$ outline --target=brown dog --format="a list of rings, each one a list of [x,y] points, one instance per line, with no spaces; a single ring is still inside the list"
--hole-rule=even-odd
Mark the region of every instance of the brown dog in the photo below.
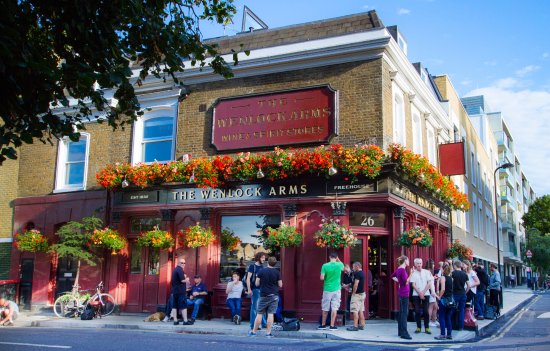
[[[165,317],[165,313],[161,312],[157,312],[152,314],[143,320],[146,322],[157,322],[163,320]]]

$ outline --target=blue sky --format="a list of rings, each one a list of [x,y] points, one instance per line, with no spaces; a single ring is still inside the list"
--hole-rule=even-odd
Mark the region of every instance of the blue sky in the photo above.
[[[550,1],[468,0],[453,1],[447,0],[343,0],[337,1],[315,0],[297,0],[257,1],[235,0],[238,11],[231,28],[225,28],[228,36],[240,31],[243,5],[247,6],[271,28],[279,27],[368,11],[375,9],[385,26],[397,25],[408,42],[410,62],[422,62],[433,75],[449,75],[460,96],[486,95],[492,111],[502,111],[515,140],[515,151],[532,186],[538,195],[550,194],[550,145],[550,37]],[[216,37],[224,34],[222,27],[203,27],[204,37]]]

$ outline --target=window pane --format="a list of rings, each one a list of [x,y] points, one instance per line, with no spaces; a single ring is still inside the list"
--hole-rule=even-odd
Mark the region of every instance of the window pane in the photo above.
[[[155,226],[159,226],[161,222],[161,218],[133,218],[131,219],[130,228],[130,232],[133,233],[139,233],[148,231],[154,229]]]
[[[162,142],[157,142],[145,143],[143,146],[143,162],[165,161],[169,161],[172,159],[171,155],[172,145],[172,141],[164,141]]]
[[[83,161],[85,160],[86,150],[86,139],[83,139],[77,142],[69,142],[67,148],[67,161],[70,162],[74,162]]]
[[[142,272],[142,261],[141,254],[142,248],[136,244],[132,244],[131,246],[130,261],[130,273],[133,274],[141,274]]]
[[[269,255],[275,255],[280,266],[280,252],[272,252],[264,248],[260,243],[259,238],[267,227],[279,227],[282,218],[278,215],[260,215],[258,216],[226,216],[222,217],[221,226],[223,231],[239,238],[241,243],[233,250],[230,248],[221,248],[220,271],[220,282],[224,283],[230,281],[232,272],[237,271],[242,278],[245,274],[248,265],[254,262],[254,257],[257,252],[265,252]]]
[[[83,185],[84,179],[84,173],[85,163],[83,162],[80,162],[76,163],[68,163],[66,166],[66,170],[65,185]]]
[[[173,127],[173,117],[162,117],[160,118],[155,118],[144,121],[144,140],[152,138],[161,138],[172,137]]]
[[[148,275],[158,275],[159,273],[160,259],[159,261],[160,253],[159,254],[160,249],[158,248],[149,248],[148,273]]]

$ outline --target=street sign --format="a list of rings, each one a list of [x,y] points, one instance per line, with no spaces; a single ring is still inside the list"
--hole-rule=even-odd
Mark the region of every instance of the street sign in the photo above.
[[[527,250],[526,253],[526,257],[528,258],[532,258],[533,255],[531,251],[529,250]]]

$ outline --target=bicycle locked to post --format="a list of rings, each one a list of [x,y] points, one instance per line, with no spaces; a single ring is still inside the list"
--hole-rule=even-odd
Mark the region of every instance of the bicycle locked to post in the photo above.
[[[71,291],[65,293],[57,298],[53,306],[54,312],[59,318],[77,318],[83,313],[86,308],[92,308],[96,309],[99,316],[106,316],[111,314],[114,310],[116,306],[116,302],[112,295],[102,292],[103,288],[103,282],[100,282],[95,289],[95,293],[91,297],[88,291],[90,290],[79,290],[79,286],[75,285]]]

